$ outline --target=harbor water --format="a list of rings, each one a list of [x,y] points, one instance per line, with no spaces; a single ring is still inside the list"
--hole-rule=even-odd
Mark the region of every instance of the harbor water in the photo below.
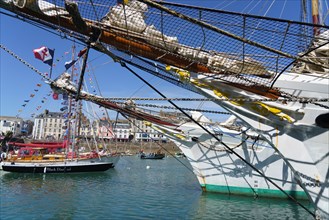
[[[0,171],[1,192],[0,203],[0,220],[13,219],[99,219],[230,219],[303,219],[313,219],[306,211],[291,201],[278,199],[269,199],[238,196],[231,196],[214,193],[203,193],[186,159],[181,158],[167,157],[161,160],[142,160],[135,156],[126,156],[120,158],[119,162],[115,168],[107,171],[98,173],[62,174],[19,174]],[[305,206],[310,207],[309,203],[303,202]]]

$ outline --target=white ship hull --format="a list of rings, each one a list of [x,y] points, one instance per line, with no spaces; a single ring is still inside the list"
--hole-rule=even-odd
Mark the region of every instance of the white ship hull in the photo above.
[[[287,196],[275,186],[258,173],[253,170],[248,164],[233,154],[229,152],[226,148],[210,135],[206,133],[196,125],[189,123],[176,128],[182,130],[185,135],[176,131],[158,125],[152,124],[152,128],[155,129],[172,140],[182,151],[190,163],[196,175],[201,186],[204,191],[253,196],[287,198]],[[256,140],[233,131],[222,128],[223,135],[219,138],[250,164],[254,166],[275,183],[288,194],[297,199],[307,199],[307,196],[301,187],[295,182],[293,174],[280,155],[276,153],[274,149],[262,140]]]
[[[328,109],[310,103],[306,104],[298,102],[288,102],[286,105],[281,102],[267,102],[262,105],[258,102],[251,102],[239,103],[219,100],[215,102],[234,114],[247,124],[257,130],[268,142],[284,159],[295,174],[296,179],[305,190],[317,209],[325,218],[329,216],[329,147],[329,129],[320,127],[316,123],[316,119],[319,115],[328,114]],[[328,76],[323,76],[315,77],[311,75],[291,74],[287,74],[280,77],[277,81],[274,87],[278,87],[284,91],[302,97],[319,98],[328,98],[329,94],[329,83]],[[213,89],[195,86],[201,94],[213,98],[225,98],[236,97],[248,99],[264,99],[264,97],[230,86],[223,82],[213,80],[209,82],[200,78],[194,80],[207,84],[223,93],[229,94],[227,97],[219,97],[214,93]],[[328,106],[328,102],[323,104]]]

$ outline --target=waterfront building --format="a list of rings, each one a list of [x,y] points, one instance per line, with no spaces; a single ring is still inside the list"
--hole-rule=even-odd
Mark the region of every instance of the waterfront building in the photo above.
[[[14,136],[21,135],[22,131],[23,119],[18,117],[6,116],[0,116],[0,132],[4,134],[5,134],[9,131],[11,131],[12,132]]]
[[[126,142],[130,141],[137,142],[147,142],[152,141],[167,142],[168,139],[153,129],[145,125],[143,121],[132,119],[127,120],[123,119],[111,120],[104,118],[92,121],[82,114],[80,117],[80,123],[77,123],[76,134],[82,137],[102,139],[108,141],[113,141]],[[63,117],[63,113],[55,112],[49,112],[46,110],[45,112],[35,117],[32,135],[34,139],[40,139],[58,140],[62,139],[67,128],[68,119]],[[166,114],[167,118],[170,113],[162,112],[162,114]]]
[[[126,142],[131,141],[133,136],[132,135],[132,127],[128,120],[119,120],[112,124],[114,136],[117,141],[122,142]]]
[[[64,126],[64,122],[63,113],[45,111],[45,113],[43,113],[35,117],[32,135],[34,139],[42,139],[57,140],[61,139],[65,130],[63,127]]]
[[[168,138],[165,137],[161,134],[156,131],[150,127],[145,125],[144,121],[133,119],[131,119],[131,124],[132,130],[131,128],[131,133],[133,136],[133,140],[139,142],[147,142],[151,141],[162,142],[164,143],[168,141]]]

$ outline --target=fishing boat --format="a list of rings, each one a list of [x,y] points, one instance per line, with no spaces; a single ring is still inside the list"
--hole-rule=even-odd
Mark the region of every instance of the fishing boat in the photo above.
[[[133,73],[127,64],[134,66],[175,84],[210,98],[239,118],[248,127],[252,127],[272,148],[278,154],[293,173],[292,177],[305,192],[316,208],[316,212],[311,212],[313,216],[327,218],[329,214],[328,153],[328,78],[328,26],[322,24],[301,22],[204,8],[173,3],[140,0],[119,4],[115,1],[101,2],[108,7],[100,7],[64,1],[0,1],[0,7],[26,18],[42,24],[50,28],[64,32],[82,41],[86,39],[89,46],[111,57]],[[204,132],[216,140],[219,138],[194,120]],[[318,17],[316,11],[317,1],[313,0],[314,15],[315,21]],[[176,26],[183,26],[185,31],[177,30]],[[235,152],[225,144],[231,152]],[[80,89],[76,91],[79,97]]]

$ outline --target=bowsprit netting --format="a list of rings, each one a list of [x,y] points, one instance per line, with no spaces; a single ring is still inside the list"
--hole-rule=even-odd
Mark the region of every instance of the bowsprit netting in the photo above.
[[[329,27],[249,15],[168,3],[153,2],[148,0],[135,1],[131,0],[119,5],[116,0],[101,0],[68,2],[56,0],[42,1],[31,0],[5,1],[1,0],[0,6],[21,16],[37,22],[83,41],[92,42],[92,47],[103,52],[107,50],[116,57],[122,59],[142,69],[176,84],[180,84],[179,79],[171,74],[166,73],[165,66],[171,66],[225,81],[249,86],[255,84],[270,87],[275,79],[295,61],[304,62],[319,66],[311,59],[304,59],[314,38],[313,33],[315,27],[321,33],[327,31]],[[324,37],[321,42],[328,44],[329,40]],[[161,67],[161,72],[156,68]],[[329,68],[326,64],[323,68]],[[135,59],[126,58],[130,56]]]

